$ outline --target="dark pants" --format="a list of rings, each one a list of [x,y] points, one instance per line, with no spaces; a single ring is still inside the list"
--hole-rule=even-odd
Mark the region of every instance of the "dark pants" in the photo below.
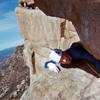
[[[79,59],[84,59],[94,63],[95,65],[96,63],[96,66],[99,72],[100,72],[100,60],[98,60],[92,56],[89,52],[84,49],[82,45],[78,43],[76,43],[72,44],[72,45],[69,49],[64,52],[68,53],[72,58],[72,61],[81,60]]]

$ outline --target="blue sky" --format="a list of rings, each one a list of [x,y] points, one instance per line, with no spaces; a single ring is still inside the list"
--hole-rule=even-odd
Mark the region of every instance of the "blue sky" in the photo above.
[[[15,12],[15,9],[18,5],[18,0],[0,0],[0,50],[7,48],[13,47],[18,45],[23,44],[23,40],[20,35],[20,33],[17,22],[16,16],[14,10]]]

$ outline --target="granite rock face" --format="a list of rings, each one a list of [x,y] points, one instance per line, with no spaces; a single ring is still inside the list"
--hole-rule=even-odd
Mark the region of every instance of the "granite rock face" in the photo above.
[[[58,74],[44,70],[44,63],[50,59],[48,57],[50,53],[50,50],[55,48],[59,48],[63,50],[68,49],[73,42],[76,42],[80,40],[85,48],[98,59],[100,59],[100,55],[99,50],[100,50],[99,39],[99,33],[98,35],[99,29],[99,21],[98,23],[99,11],[98,0],[96,2],[88,0],[39,0],[35,0],[35,9],[29,9],[22,7],[17,7],[16,9],[16,13],[21,34],[21,35],[24,39],[25,43],[24,44],[24,58],[28,67],[30,68],[30,86],[26,92],[22,96],[21,100],[100,100],[100,86],[96,80],[98,79],[95,77],[81,70],[77,69],[61,69],[61,72]],[[93,14],[96,13],[95,15]]]
[[[62,50],[68,49],[73,42],[75,42],[79,41],[79,38],[76,32],[74,27],[73,27],[72,23],[67,20],[63,19],[64,18],[52,17],[48,16],[41,11],[41,10],[37,8],[33,10],[21,8],[22,7],[18,7],[17,9],[16,7],[16,13],[18,20],[19,26],[21,33],[21,34],[25,41],[25,44],[24,53],[27,65],[30,67],[30,75],[32,75],[36,72],[37,74],[44,70],[44,65],[45,61],[49,60],[48,57],[51,49],[57,48],[64,49]],[[34,54],[35,60],[35,65],[33,64],[34,62],[32,56]],[[36,66],[35,68],[33,67]],[[35,55],[34,53],[35,52]]]
[[[93,76],[89,74],[84,71],[77,69],[70,69],[68,70],[62,69],[62,72],[58,73],[60,74],[57,74],[53,72],[47,71],[48,72],[43,72],[38,76],[36,80],[34,80],[34,81],[28,89],[27,92],[26,90],[20,100],[100,100],[100,86],[99,82],[97,82],[96,78]]]
[[[100,35],[100,27],[99,29],[100,23],[100,11],[99,13],[100,7],[100,1],[98,0],[80,0],[82,1],[78,0],[49,0],[51,1],[47,0],[35,0],[35,6],[39,7],[39,9],[40,9],[44,12],[49,16],[57,17],[66,19],[72,21],[73,25],[74,25],[77,32],[79,36],[82,43],[87,50],[98,59],[100,59],[100,52],[99,54],[100,48],[100,37],[99,39]]]

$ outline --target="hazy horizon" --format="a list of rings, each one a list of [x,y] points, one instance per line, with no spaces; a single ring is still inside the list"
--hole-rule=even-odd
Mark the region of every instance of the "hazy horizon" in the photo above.
[[[24,43],[22,38],[21,38],[19,29],[17,23],[17,21],[15,13],[15,9],[18,5],[18,0],[5,0],[7,1],[3,0],[0,0],[0,51],[5,49],[7,48],[14,47],[18,45],[20,45]]]

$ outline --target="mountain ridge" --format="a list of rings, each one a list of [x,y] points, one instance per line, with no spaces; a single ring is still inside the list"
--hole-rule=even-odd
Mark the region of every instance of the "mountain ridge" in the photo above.
[[[0,68],[4,65],[8,58],[10,58],[14,51],[16,47],[10,47],[12,48],[7,48],[3,50],[0,51]]]
[[[22,46],[17,46],[14,51],[10,58],[9,57],[5,63],[1,69],[0,67],[0,100],[19,100],[19,99],[23,93],[24,91],[28,86],[30,81],[29,80],[29,68],[25,65],[23,57],[23,53],[24,45],[20,45]]]

